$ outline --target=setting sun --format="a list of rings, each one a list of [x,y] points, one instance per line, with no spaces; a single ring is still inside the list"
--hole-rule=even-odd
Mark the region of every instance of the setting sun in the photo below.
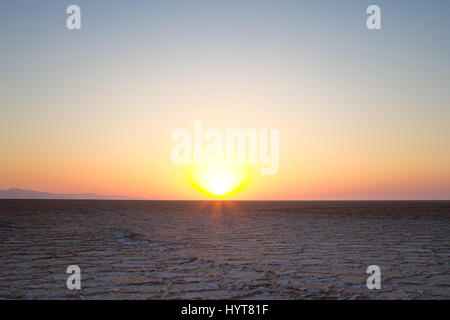
[[[224,198],[233,194],[242,189],[247,184],[249,177],[248,173],[243,167],[227,166],[203,166],[199,167],[195,167],[191,170],[190,177],[191,184],[200,191],[208,195],[218,198]]]

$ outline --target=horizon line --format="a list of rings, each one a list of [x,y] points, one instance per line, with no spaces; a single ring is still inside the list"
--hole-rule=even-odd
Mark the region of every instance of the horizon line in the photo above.
[[[450,199],[132,199],[134,198],[127,199],[89,198],[91,199],[83,198],[13,198],[0,198],[0,200],[41,200],[64,201],[154,201],[177,202],[203,202],[207,201],[212,202],[277,202],[351,202],[377,202],[396,201],[400,202],[413,201],[450,201]]]
[[[264,199],[238,199],[215,197],[204,199],[155,199],[139,196],[110,195],[106,195],[89,192],[79,193],[61,193],[42,191],[38,191],[30,189],[23,189],[15,187],[14,188],[4,189],[0,189],[0,200],[73,200],[116,201],[184,201],[189,201],[193,202],[198,201],[212,201],[245,202],[300,202],[338,202],[359,201],[363,202],[388,201],[450,201],[450,198],[443,199],[435,198],[416,199],[400,198],[385,198],[365,199],[361,198],[333,199]]]

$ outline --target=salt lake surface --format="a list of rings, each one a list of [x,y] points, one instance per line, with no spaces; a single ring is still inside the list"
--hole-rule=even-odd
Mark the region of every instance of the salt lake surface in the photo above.
[[[9,299],[224,299],[450,299],[450,201],[352,202],[206,202],[31,200],[0,200],[0,298]],[[66,284],[66,267],[74,264],[81,267],[81,290],[68,290]],[[368,290],[366,268],[374,264],[381,268],[381,290]]]

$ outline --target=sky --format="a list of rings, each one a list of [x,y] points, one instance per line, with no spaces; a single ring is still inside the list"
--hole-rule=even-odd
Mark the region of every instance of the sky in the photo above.
[[[178,128],[192,129],[194,120],[201,120],[204,126],[221,130],[229,128],[279,128],[279,172],[273,176],[254,174],[230,199],[330,200],[357,199],[450,199],[450,2],[445,0],[418,1],[346,0],[340,1],[260,0],[104,1],[15,1],[0,1],[0,189],[19,188],[59,193],[92,193],[144,197],[150,199],[209,199],[208,195],[193,187],[187,173],[191,168],[173,164],[171,133]],[[71,3],[81,7],[81,30],[68,30],[66,9]],[[381,30],[368,30],[366,9],[371,3],[381,7]]]

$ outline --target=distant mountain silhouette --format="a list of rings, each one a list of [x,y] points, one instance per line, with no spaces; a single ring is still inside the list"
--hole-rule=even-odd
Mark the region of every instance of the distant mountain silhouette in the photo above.
[[[113,195],[113,196],[104,195],[100,195],[92,193],[70,194],[61,194],[45,192],[15,188],[12,188],[8,190],[0,190],[0,199],[69,199],[104,200],[143,200],[143,198],[120,196]]]

